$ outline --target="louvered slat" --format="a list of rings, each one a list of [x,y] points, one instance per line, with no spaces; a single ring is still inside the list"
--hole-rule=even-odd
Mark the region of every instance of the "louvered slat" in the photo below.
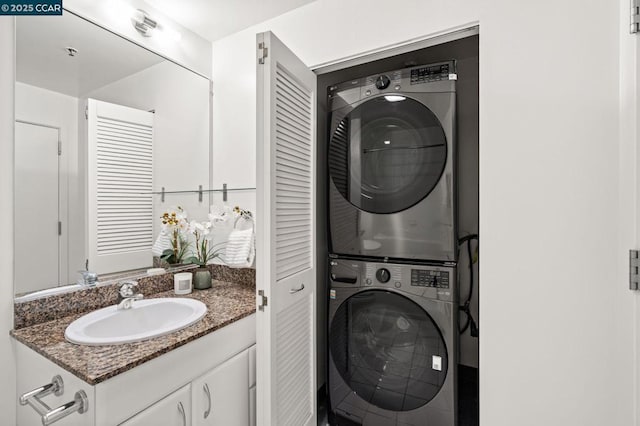
[[[283,69],[278,67],[276,71],[276,121],[276,151],[275,155],[276,183],[276,239],[276,280],[280,280],[310,268],[312,264],[311,253],[311,240],[312,234],[311,221],[304,219],[311,217],[312,211],[311,163],[312,153],[309,141],[312,137],[312,95]],[[297,212],[293,216],[292,211]]]
[[[149,125],[134,123],[102,116],[97,116],[96,165],[97,184],[96,205],[97,218],[96,222],[97,250],[98,255],[108,255],[149,250],[153,243],[153,229],[151,225],[153,218],[153,197],[140,195],[153,190],[153,128]]]
[[[278,419],[277,426],[298,426],[302,424],[313,414],[313,408],[308,397],[312,389],[312,380],[309,374],[312,364],[312,323],[311,314],[313,310],[311,306],[313,299],[309,296],[303,302],[297,303],[278,313],[277,321],[279,325],[276,337],[276,371],[279,382],[277,399],[278,403],[277,415]]]

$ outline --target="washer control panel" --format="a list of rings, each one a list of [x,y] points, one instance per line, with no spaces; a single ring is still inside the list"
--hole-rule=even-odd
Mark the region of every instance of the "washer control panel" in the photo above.
[[[411,286],[442,288],[449,288],[449,272],[440,270],[416,269],[411,269]]]
[[[332,273],[338,272],[337,264],[341,266],[340,274],[332,275],[332,288],[339,292],[341,287],[359,287],[383,289],[393,289],[431,299],[452,302],[456,300],[456,273],[455,266],[441,265],[426,265],[404,264],[341,259],[336,261],[336,265],[331,269]],[[359,270],[359,280],[351,284],[345,284],[348,270]]]

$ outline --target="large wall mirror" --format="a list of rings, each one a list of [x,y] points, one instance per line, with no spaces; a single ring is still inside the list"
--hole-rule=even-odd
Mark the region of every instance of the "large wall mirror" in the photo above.
[[[180,206],[194,218],[205,219],[209,211],[211,182],[210,103],[210,80],[69,12],[60,17],[20,17],[16,18],[15,181],[15,294],[19,295],[75,283],[86,268],[102,275],[149,268],[153,263],[152,248],[160,232],[162,213],[173,206]]]

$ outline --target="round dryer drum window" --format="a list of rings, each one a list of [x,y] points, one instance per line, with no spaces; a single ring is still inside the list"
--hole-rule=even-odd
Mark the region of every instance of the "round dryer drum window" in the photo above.
[[[355,393],[366,401],[383,409],[394,411],[406,411],[415,409],[424,405],[434,398],[444,384],[448,368],[447,348],[438,327],[430,316],[415,303],[400,295],[380,290],[370,290],[352,296],[339,307],[331,323],[329,339],[333,361],[342,378]]]
[[[387,95],[374,98],[348,111],[338,110],[333,112],[332,134],[329,149],[329,171],[336,188],[350,203],[362,210],[373,213],[395,213],[409,208],[428,196],[438,182],[444,170],[447,157],[446,136],[440,122],[431,110],[416,100],[401,95]]]

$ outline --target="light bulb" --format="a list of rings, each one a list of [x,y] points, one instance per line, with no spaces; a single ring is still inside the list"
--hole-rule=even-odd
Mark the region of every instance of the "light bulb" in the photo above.
[[[403,101],[407,98],[405,96],[395,95],[385,95],[384,98],[389,102],[396,102]]]

